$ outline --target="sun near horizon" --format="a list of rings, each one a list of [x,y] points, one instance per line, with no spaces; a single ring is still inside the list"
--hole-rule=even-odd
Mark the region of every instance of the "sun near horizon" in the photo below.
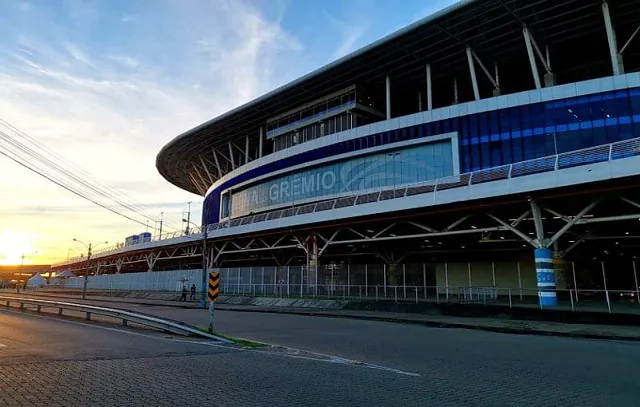
[[[34,237],[25,232],[16,230],[0,230],[0,265],[20,265],[23,261],[22,257],[24,254],[24,264],[30,264],[39,263],[34,243]]]

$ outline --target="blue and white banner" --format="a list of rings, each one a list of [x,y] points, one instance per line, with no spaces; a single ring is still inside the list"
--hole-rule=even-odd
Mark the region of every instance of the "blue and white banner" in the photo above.
[[[447,140],[389,151],[385,151],[329,164],[279,177],[231,194],[231,217],[237,217],[278,205],[292,204],[350,192],[427,181],[453,175],[453,161],[451,140]]]
[[[540,304],[542,307],[547,306],[557,306],[556,289],[556,283],[552,250],[545,248],[535,249],[535,259],[537,283]]]

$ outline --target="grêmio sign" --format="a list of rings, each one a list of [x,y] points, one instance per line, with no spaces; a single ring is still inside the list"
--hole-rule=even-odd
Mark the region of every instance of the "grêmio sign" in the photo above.
[[[318,192],[331,190],[335,187],[337,178],[335,172],[331,169],[321,172],[300,175],[298,174],[282,179],[278,180],[269,186],[268,191],[269,201],[272,203],[279,203],[294,198],[306,198],[316,196]]]

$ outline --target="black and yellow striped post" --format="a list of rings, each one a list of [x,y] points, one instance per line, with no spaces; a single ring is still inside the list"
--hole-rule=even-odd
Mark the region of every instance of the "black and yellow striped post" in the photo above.
[[[210,332],[214,333],[214,305],[218,298],[219,294],[220,276],[220,272],[210,272],[209,277],[208,285],[207,298],[209,302],[210,319],[209,328]]]
[[[213,302],[217,301],[219,294],[220,272],[210,272],[209,276],[208,287],[208,301]]]

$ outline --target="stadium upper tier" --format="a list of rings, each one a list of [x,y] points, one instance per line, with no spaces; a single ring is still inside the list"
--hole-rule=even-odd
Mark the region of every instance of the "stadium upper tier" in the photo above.
[[[545,87],[636,71],[640,68],[640,36],[636,36],[640,14],[640,0],[471,0],[461,1],[311,73],[178,136],[160,151],[156,164],[159,171],[168,181],[181,188],[204,196],[213,183],[236,168],[264,156],[310,140],[380,121],[470,101]]]

